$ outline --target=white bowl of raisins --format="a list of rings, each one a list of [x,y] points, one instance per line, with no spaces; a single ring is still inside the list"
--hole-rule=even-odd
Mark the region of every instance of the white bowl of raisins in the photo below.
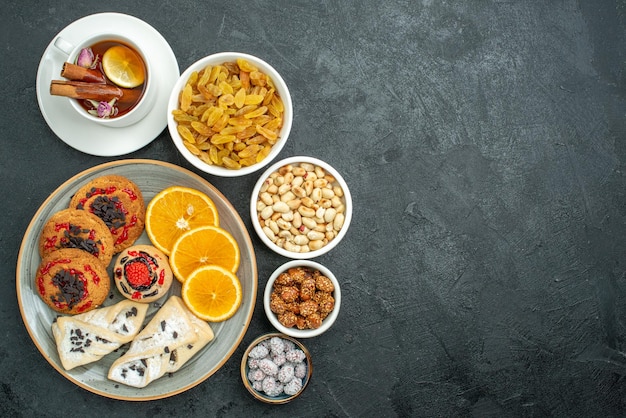
[[[293,121],[293,108],[289,90],[281,75],[269,64],[256,56],[235,52],[221,52],[202,58],[194,63],[184,71],[174,86],[169,99],[167,113],[168,130],[177,149],[195,167],[210,174],[225,177],[234,177],[249,174],[267,165],[280,153],[288,138]]]
[[[318,336],[330,329],[338,316],[341,303],[341,292],[339,283],[335,275],[327,268],[319,263],[309,260],[292,260],[282,265],[274,271],[268,280],[264,293],[264,310],[269,321],[280,333],[296,338],[309,338]]]

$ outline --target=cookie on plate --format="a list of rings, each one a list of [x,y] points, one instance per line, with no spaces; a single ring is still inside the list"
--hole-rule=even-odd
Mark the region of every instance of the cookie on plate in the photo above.
[[[43,227],[39,242],[39,253],[42,258],[52,252],[64,248],[77,248],[86,251],[99,258],[105,266],[108,266],[114,254],[114,247],[113,238],[106,224],[97,216],[87,211],[69,208],[60,211],[52,215]]]
[[[134,244],[143,231],[145,219],[145,203],[141,191],[137,185],[126,177],[118,175],[105,175],[94,179],[80,188],[71,199],[69,207],[86,210],[94,214],[103,220],[108,227],[114,239],[114,252],[118,253]]]
[[[116,285],[121,294],[130,300],[147,303],[158,299],[167,294],[173,280],[173,276],[167,256],[158,249],[150,245],[135,245],[124,250],[118,255],[113,270],[113,276]]]
[[[68,314],[76,314],[86,312],[99,307],[106,299],[110,289],[110,280],[106,268],[98,258],[83,250],[72,248],[64,248],[47,254],[42,260],[36,272],[35,287],[39,295],[48,306],[59,313]]]

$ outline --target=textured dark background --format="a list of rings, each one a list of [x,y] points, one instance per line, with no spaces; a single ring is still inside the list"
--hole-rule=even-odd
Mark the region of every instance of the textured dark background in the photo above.
[[[4,214],[0,235],[0,402],[1,416],[207,416],[622,416],[626,414],[626,256],[626,1],[590,0],[522,1],[473,0],[463,1],[278,1],[70,2],[24,0],[0,4],[1,190]],[[172,398],[143,404],[105,399],[77,387],[58,374],[37,351],[21,321],[15,293],[15,266],[22,235],[37,208],[56,187],[79,171],[113,159],[85,155],[67,146],[49,130],[36,104],[35,77],[41,54],[60,29],[82,16],[107,10],[128,13],[150,23],[169,41],[182,69],[209,53],[233,50],[259,55],[280,71],[291,89],[295,111],[293,131],[281,157],[306,153],[332,163],[349,182],[355,205],[353,224],[341,246],[319,259],[337,274],[342,284],[344,299],[340,316],[332,331],[306,342],[315,358],[313,381],[300,400],[274,408],[254,401],[241,385],[238,366],[245,344],[270,328],[259,302],[243,344],[221,370],[196,388]],[[256,175],[229,180],[204,175],[232,201],[249,228],[248,200]],[[181,159],[165,130],[152,144],[123,158],[153,158],[192,168]],[[268,251],[255,236],[261,290],[272,270],[286,260]]]

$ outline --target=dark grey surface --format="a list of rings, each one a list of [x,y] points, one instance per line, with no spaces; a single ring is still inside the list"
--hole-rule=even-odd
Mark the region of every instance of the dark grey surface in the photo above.
[[[616,416],[625,415],[626,255],[626,1],[389,1],[145,2],[141,5],[123,1],[39,2],[29,0],[0,5],[1,55],[1,185],[5,214],[0,233],[0,322],[0,415],[5,416],[216,416]],[[281,157],[306,153],[335,165],[349,183],[355,202],[354,219],[344,243],[319,259],[338,275],[345,300],[333,330],[306,343],[314,357],[315,369],[311,385],[299,400],[284,406],[268,406],[251,399],[239,380],[239,364],[244,345],[271,327],[263,315],[260,292],[253,319],[243,344],[220,371],[190,391],[158,402],[137,403],[108,400],[77,387],[53,370],[31,342],[20,317],[15,291],[15,267],[22,235],[37,208],[57,186],[81,170],[118,158],[92,157],[69,148],[49,130],[36,104],[35,77],[41,54],[57,32],[81,16],[104,11],[126,12],[151,24],[169,41],[182,69],[209,53],[232,50],[256,54],[271,63],[283,76],[291,89],[295,111],[293,131]],[[256,175],[233,179],[206,176],[238,209],[252,234],[246,207]],[[192,168],[181,159],[165,130],[152,144],[123,158],[153,158]],[[255,236],[260,290],[273,269],[286,260],[269,252]]]

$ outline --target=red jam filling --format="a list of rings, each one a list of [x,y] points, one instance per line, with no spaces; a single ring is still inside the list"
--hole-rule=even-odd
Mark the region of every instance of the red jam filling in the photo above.
[[[138,260],[139,261],[132,261],[125,266],[126,278],[128,282],[133,288],[137,288],[141,287],[150,286],[152,279],[150,269],[146,263]]]

